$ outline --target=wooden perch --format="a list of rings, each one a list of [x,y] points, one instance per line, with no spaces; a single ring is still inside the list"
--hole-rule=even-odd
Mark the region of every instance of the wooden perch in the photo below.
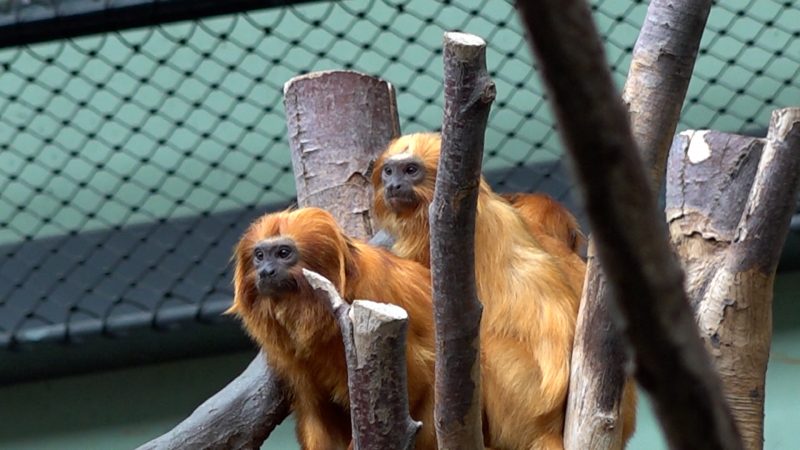
[[[666,211],[673,243],[686,268],[688,289],[702,337],[722,378],[725,396],[731,406],[747,449],[763,448],[764,390],[772,327],[771,320],[773,284],[781,247],[785,239],[797,196],[800,173],[800,108],[777,110],[773,115],[767,140],[710,131],[689,131],[676,136],[669,161]]]
[[[355,450],[410,450],[414,448],[415,437],[422,424],[409,417],[405,348],[408,314],[399,306],[356,299],[351,307],[339,296],[331,282],[317,273],[304,269],[303,273],[313,288],[327,296],[342,334],[347,361],[348,379],[354,446]]]
[[[169,432],[141,446],[136,450],[197,449],[245,449],[258,448],[275,427],[280,424],[289,413],[289,402],[282,384],[266,363],[264,356],[260,355],[253,360],[245,371],[224,388],[203,403],[187,418]]]
[[[430,206],[431,262],[436,333],[436,430],[440,449],[483,449],[481,420],[479,334],[482,306],[477,297],[474,263],[474,242],[475,218],[486,122],[491,104],[495,97],[495,87],[486,70],[485,43],[480,37],[461,33],[444,33],[444,112],[441,153],[433,201]]]
[[[731,414],[722,394],[721,384],[697,331],[683,286],[683,272],[670,247],[666,229],[629,125],[627,109],[618,96],[608,68],[602,43],[594,26],[588,4],[582,0],[543,0],[517,3],[530,37],[569,153],[572,159],[594,235],[597,252],[614,295],[609,296],[618,311],[618,323],[633,347],[637,380],[650,394],[670,447],[685,449],[741,449],[742,445]]]
[[[373,163],[391,140],[399,136],[399,124],[393,87],[385,81],[352,71],[327,71],[313,73],[293,78],[284,85],[284,99],[293,166],[296,179],[298,206],[321,206],[332,213],[351,236],[368,240],[375,232],[371,215],[372,191],[369,179]]]
[[[368,210],[371,206],[371,186],[368,180],[371,166],[391,139],[397,137],[399,130],[394,91],[389,83],[355,72],[331,71],[310,74],[290,80],[284,87],[288,132],[293,153],[292,157],[298,190],[298,201],[301,206],[317,206],[329,209],[348,235],[369,239],[374,230]],[[274,428],[289,415],[288,397],[260,354],[244,372],[200,407],[188,418],[163,436],[143,445],[143,449],[178,449],[189,448],[182,443],[203,442],[196,448],[219,449],[258,448]],[[263,412],[246,415],[241,414],[243,399],[256,403]],[[207,414],[207,406],[214,414]],[[326,97],[325,92],[336,93]]]
[[[628,107],[634,137],[638,145],[654,191],[658,192],[663,182],[667,154],[678,123],[681,108],[686,94],[711,5],[711,0],[651,0],[634,49],[629,72],[622,96]],[[608,312],[609,292],[596,253],[594,243],[590,242],[585,286],[583,292],[576,330],[575,343],[571,366],[570,388],[565,425],[565,446],[566,450],[601,449],[616,449],[622,446],[620,407],[625,383],[631,383],[624,370],[625,354],[621,337],[613,325]]]

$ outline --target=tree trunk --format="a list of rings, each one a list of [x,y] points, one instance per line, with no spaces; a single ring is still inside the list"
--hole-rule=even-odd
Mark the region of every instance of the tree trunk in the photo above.
[[[329,299],[335,317],[342,335],[347,363],[348,383],[354,450],[412,450],[421,424],[410,417],[408,395],[406,357],[406,340],[408,316],[405,310],[399,306],[363,300],[355,300],[352,306],[342,299],[331,282],[317,273],[303,269],[304,275],[313,289],[320,291]]]
[[[460,33],[444,33],[444,89],[445,105],[442,134],[442,145],[433,201],[430,206],[431,266],[436,334],[436,395],[435,418],[439,449],[483,449],[480,391],[480,370],[479,335],[482,306],[477,297],[474,263],[474,241],[475,219],[485,128],[490,106],[495,97],[495,87],[486,70],[485,42],[477,36]]]
[[[701,334],[722,378],[725,396],[731,406],[746,448],[755,450],[763,448],[763,429],[765,378],[772,330],[771,318],[773,283],[782,244],[785,240],[796,199],[800,174],[800,108],[775,111],[767,140],[709,131],[686,132],[677,136],[672,147],[668,175],[666,211],[673,243],[685,266],[688,277],[687,282]]]
[[[623,97],[628,107],[634,137],[638,145],[654,191],[658,192],[663,181],[667,153],[676,128],[711,5],[711,0],[652,0],[635,46]],[[576,330],[575,345],[571,365],[570,388],[565,425],[565,449],[570,450],[597,449],[617,449],[623,446],[623,423],[620,417],[622,404],[632,407],[635,388],[624,370],[625,354],[620,335],[612,323],[608,312],[609,292],[593,245],[590,241],[586,278]],[[624,411],[623,416],[633,414],[633,411]]]
[[[670,247],[666,229],[628,121],[627,109],[617,94],[606,61],[602,43],[594,26],[588,5],[582,0],[543,0],[517,3],[530,36],[569,154],[572,159],[595,239],[595,246],[609,284],[611,304],[618,312],[618,323],[634,349],[637,381],[649,392],[671,448],[687,449],[738,449],[742,447],[733,419],[722,394],[721,384],[699,337],[683,286],[683,273]]]

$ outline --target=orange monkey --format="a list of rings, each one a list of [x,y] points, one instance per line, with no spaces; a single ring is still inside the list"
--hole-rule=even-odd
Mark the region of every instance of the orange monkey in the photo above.
[[[578,309],[586,264],[573,252],[548,252],[539,241],[549,236],[536,236],[509,203],[493,192],[481,177],[477,207],[475,237],[475,264],[478,295],[484,306],[481,328],[482,399],[485,417],[485,437],[487,445],[499,449],[563,449],[563,430],[570,362]],[[414,134],[403,136],[392,142],[377,162],[372,177],[375,194],[375,213],[381,225],[395,240],[393,251],[400,256],[430,265],[428,208],[432,200],[441,144],[439,134]],[[623,434],[626,441],[633,432],[635,417],[635,392],[631,382],[623,400]]]
[[[288,384],[292,394],[292,406],[296,415],[298,437],[303,449],[345,449],[351,441],[347,371],[342,337],[328,301],[317,297],[301,272],[304,267],[329,279],[348,303],[360,298],[390,303],[403,307],[409,316],[406,350],[410,415],[424,424],[417,437],[416,449],[436,450],[433,416],[434,388],[434,336],[430,273],[424,266],[347,237],[329,213],[316,207],[266,214],[255,221],[244,234],[235,250],[234,304],[230,310],[241,318],[247,330],[264,350],[271,365]]]

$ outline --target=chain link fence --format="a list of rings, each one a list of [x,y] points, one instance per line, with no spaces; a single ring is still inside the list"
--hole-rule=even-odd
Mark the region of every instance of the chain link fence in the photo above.
[[[486,133],[485,172],[499,191],[544,191],[574,206],[553,119],[512,4],[504,0],[465,1],[375,0],[358,2],[324,2],[276,7],[0,49],[0,348],[11,352],[45,342],[71,342],[85,335],[115,336],[119,330],[141,327],[159,329],[187,321],[215,320],[231,301],[229,255],[235,241],[253,217],[293,202],[294,188],[283,113],[282,84],[292,77],[309,71],[347,68],[379,76],[395,84],[403,132],[438,129],[442,118],[441,41],[445,30],[460,30],[480,35],[488,41],[487,62],[498,89]],[[795,77],[800,70],[800,11],[791,1],[756,0],[714,5],[679,128],[703,128],[764,136],[771,109],[800,104],[800,88]],[[621,88],[647,4],[638,0],[593,0],[592,7],[616,81]],[[0,15],[16,3],[0,1]]]

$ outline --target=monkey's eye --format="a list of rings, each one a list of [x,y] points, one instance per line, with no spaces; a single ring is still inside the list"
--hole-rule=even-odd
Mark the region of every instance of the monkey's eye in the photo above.
[[[286,246],[283,246],[279,248],[277,252],[277,256],[282,259],[285,259],[291,256],[292,252],[291,248],[290,248]]]
[[[264,253],[262,249],[258,248],[257,248],[255,249],[254,250],[254,256],[257,261],[260,261],[264,259]]]
[[[392,171],[391,167],[387,166],[385,166],[383,170],[384,174],[388,175],[392,175]]]
[[[411,175],[413,175],[417,173],[419,169],[417,165],[415,164],[411,164],[407,166],[405,170],[406,174]]]

